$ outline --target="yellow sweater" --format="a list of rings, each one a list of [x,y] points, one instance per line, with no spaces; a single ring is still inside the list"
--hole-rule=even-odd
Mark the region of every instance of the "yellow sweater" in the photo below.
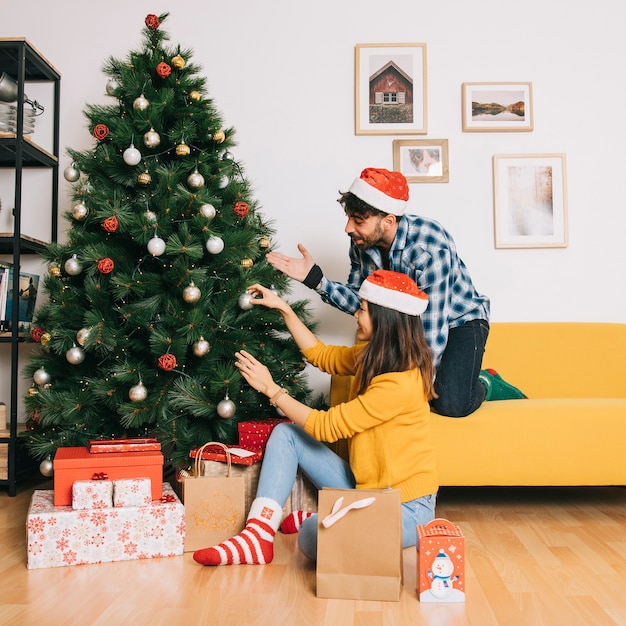
[[[435,455],[430,430],[430,408],[424,393],[420,369],[408,371],[382,374],[374,378],[365,393],[357,396],[353,387],[350,393],[350,400],[324,411],[314,410],[308,416],[304,427],[307,432],[320,441],[332,442],[348,438],[349,461],[356,480],[356,488],[369,489],[395,488],[400,490],[403,503],[436,492],[438,485]],[[329,374],[348,375],[357,374],[356,359],[364,344],[349,347],[327,346],[320,342],[315,346],[302,352],[305,358],[320,370]]]

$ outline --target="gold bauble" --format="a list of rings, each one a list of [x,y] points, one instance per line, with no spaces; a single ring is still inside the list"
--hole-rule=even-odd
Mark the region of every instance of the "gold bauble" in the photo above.
[[[213,140],[217,143],[222,143],[225,139],[225,134],[223,130],[219,129],[213,133]]]
[[[269,238],[268,238],[264,236],[259,239],[259,247],[262,249],[267,249],[269,248],[271,244]]]
[[[246,269],[249,269],[253,267],[253,260],[250,258],[243,258],[240,262],[241,266]]]
[[[41,337],[40,341],[41,345],[45,346],[46,345],[51,341],[51,337],[50,333],[44,333]]]
[[[52,266],[49,271],[50,275],[55,278],[60,278],[62,274],[61,270],[59,266]]]
[[[197,102],[198,101],[199,101],[201,96],[199,92],[197,90],[193,90],[188,94],[190,99]]]
[[[190,148],[184,141],[182,142],[176,146],[176,152],[177,156],[188,156],[190,153]]]
[[[142,172],[144,173],[139,174],[137,180],[139,184],[146,186],[150,184],[152,179],[150,174],[147,172]]]
[[[30,387],[28,390],[28,396],[32,397],[38,395],[38,390],[34,387]]]
[[[178,55],[176,55],[171,59],[171,63],[173,67],[180,70],[181,69],[185,66],[185,60],[182,56]]]

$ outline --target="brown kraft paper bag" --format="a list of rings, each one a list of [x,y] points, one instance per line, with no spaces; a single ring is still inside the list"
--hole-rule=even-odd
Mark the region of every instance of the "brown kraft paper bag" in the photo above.
[[[195,461],[193,476],[183,478],[182,494],[185,511],[186,531],[184,548],[185,552],[197,550],[221,543],[242,531],[245,525],[245,476],[231,476],[231,464],[230,453],[223,443],[209,442],[198,449]],[[218,477],[201,476],[200,467],[202,453],[205,447],[210,445],[220,445],[226,450],[227,464],[227,475]]]
[[[402,551],[401,499],[399,490],[389,489],[379,490],[321,489],[318,495],[318,540],[316,577],[318,597],[365,600],[398,601],[401,593],[403,568]]]

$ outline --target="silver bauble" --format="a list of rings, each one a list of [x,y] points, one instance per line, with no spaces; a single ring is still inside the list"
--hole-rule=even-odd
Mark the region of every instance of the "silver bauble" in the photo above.
[[[75,345],[66,352],[66,358],[69,363],[73,365],[78,365],[82,363],[85,358],[85,354],[84,350],[80,347]]]
[[[239,296],[238,303],[239,307],[244,310],[248,310],[252,309],[254,305],[252,304],[253,296],[250,292],[245,292]]]
[[[218,403],[217,408],[217,412],[220,417],[226,419],[232,418],[234,416],[236,409],[235,405],[229,398],[227,394],[224,399]]]
[[[145,400],[147,397],[147,389],[140,380],[140,382],[129,389],[129,399],[133,402],[137,402]]]
[[[80,202],[72,207],[72,215],[75,219],[79,221],[83,221],[87,216],[89,211],[85,204]]]
[[[111,78],[107,81],[106,86],[106,93],[111,96],[115,96],[120,88],[120,84],[116,79],[112,78]]]
[[[220,180],[219,187],[222,189],[226,188],[229,185],[230,181],[229,177],[227,176],[225,176]]]
[[[211,347],[209,342],[202,337],[198,341],[193,344],[193,349],[194,355],[200,357],[205,356],[209,352]]]
[[[150,104],[149,100],[146,98],[144,94],[142,94],[133,101],[133,107],[135,110],[142,111],[146,110]]]
[[[144,215],[149,222],[155,223],[157,220],[157,216],[155,212],[151,210],[145,210]]]
[[[199,173],[197,169],[187,178],[187,182],[189,186],[194,189],[198,189],[205,185],[205,180],[203,176]]]
[[[88,327],[84,327],[77,332],[76,339],[79,345],[84,346],[85,343],[92,329]]]
[[[50,455],[40,463],[39,469],[41,473],[44,477],[52,477],[54,469],[53,461]]]
[[[149,253],[154,256],[160,256],[165,252],[166,248],[166,244],[164,240],[159,237],[155,235],[152,239],[148,242],[147,247]]]
[[[222,154],[221,159],[225,161],[228,160],[234,160],[233,154],[228,151],[226,151]]]
[[[33,377],[34,382],[38,385],[45,385],[49,383],[51,379],[50,374],[43,368],[39,368],[34,372]]]
[[[134,166],[140,163],[142,158],[140,151],[136,149],[132,143],[124,152],[123,155],[123,159],[126,164],[130,166]]]
[[[214,218],[216,214],[216,209],[212,204],[206,203],[201,206],[199,211],[202,216],[210,220]]]
[[[209,253],[214,254],[218,254],[222,252],[224,248],[224,241],[220,237],[212,236],[206,241],[206,248]]]
[[[183,293],[183,299],[188,303],[195,303],[199,301],[201,296],[201,292],[199,288],[192,282],[188,286],[184,288]]]
[[[145,133],[143,137],[144,144],[149,148],[154,148],[159,146],[161,141],[160,136],[154,129],[152,129]]]
[[[79,180],[80,176],[80,171],[76,167],[73,162],[71,165],[65,168],[64,173],[64,178],[69,182],[75,182]]]
[[[79,275],[82,271],[82,265],[78,260],[75,254],[65,262],[64,266],[65,270],[69,275],[74,276]]]

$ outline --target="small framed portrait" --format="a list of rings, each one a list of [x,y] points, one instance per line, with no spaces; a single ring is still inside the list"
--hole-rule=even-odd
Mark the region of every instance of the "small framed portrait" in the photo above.
[[[494,209],[495,248],[549,248],[567,247],[568,239],[565,154],[532,154],[530,155],[494,155],[493,160]]]
[[[386,44],[357,44],[355,51],[355,134],[361,135],[427,134],[427,108],[426,43]]]
[[[500,83],[492,82],[481,83],[473,82],[462,83],[462,131],[467,132],[504,132],[533,131],[532,84],[528,82],[515,83],[509,82]]]
[[[393,140],[393,164],[394,170],[401,172],[406,178],[409,183],[423,183],[428,182],[435,183],[442,182],[447,183],[449,179],[448,152],[448,139],[443,139],[422,140]]]

